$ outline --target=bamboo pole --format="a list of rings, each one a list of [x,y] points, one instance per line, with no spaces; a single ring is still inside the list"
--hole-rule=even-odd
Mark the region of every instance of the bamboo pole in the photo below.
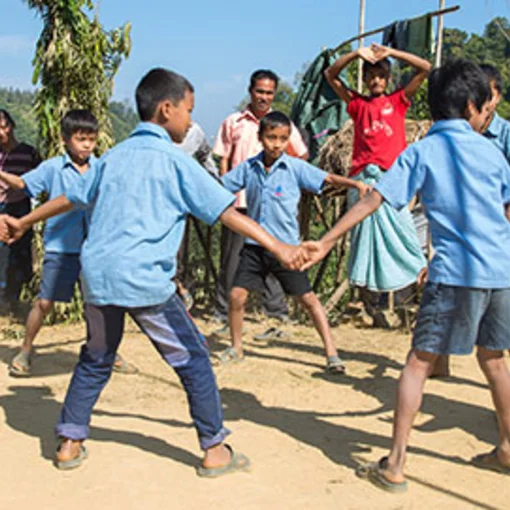
[[[360,7],[359,30],[359,34],[363,34],[365,25],[365,0],[360,0]],[[362,59],[358,59],[358,68],[357,87],[357,91],[361,95],[363,82],[362,81],[362,71],[363,63]],[[360,36],[358,47],[360,50],[364,45],[364,38]]]

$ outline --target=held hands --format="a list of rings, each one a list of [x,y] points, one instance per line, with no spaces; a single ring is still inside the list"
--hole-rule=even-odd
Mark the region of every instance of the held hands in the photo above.
[[[357,188],[360,196],[359,197],[360,199],[364,197],[366,195],[372,192],[373,188],[373,186],[368,185],[360,181],[357,181]]]
[[[0,241],[4,242],[9,245],[20,239],[27,230],[19,219],[6,215],[0,215]]]
[[[305,251],[306,255],[306,262],[301,266],[301,270],[304,271],[308,269],[312,266],[320,261],[327,255],[330,250],[322,241],[306,241],[301,244],[301,249]]]
[[[283,265],[291,270],[302,271],[306,270],[324,258],[330,250],[320,241],[307,241],[298,246],[293,246],[282,243],[274,253],[274,254]]]

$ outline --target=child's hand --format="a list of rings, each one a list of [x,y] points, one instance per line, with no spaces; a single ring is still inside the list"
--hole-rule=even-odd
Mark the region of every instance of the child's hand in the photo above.
[[[374,64],[377,60],[377,59],[371,47],[363,47],[359,49],[357,53],[359,57],[368,62],[372,64]]]
[[[9,239],[9,230],[8,226],[6,222],[7,215],[0,215],[0,241],[7,243]]]
[[[0,240],[4,241],[7,244],[11,244],[18,240],[23,236],[27,229],[23,224],[21,220],[7,215],[2,215],[0,223],[3,225],[0,228]]]
[[[275,255],[282,264],[286,267],[292,270],[300,270],[304,263],[308,260],[308,256],[307,251],[302,249],[301,246],[295,246],[282,243],[281,244],[275,254]]]
[[[320,261],[326,256],[329,251],[324,245],[321,241],[306,241],[301,244],[302,249],[306,251],[307,256],[307,260],[301,268],[302,272],[308,269],[312,266]]]
[[[427,283],[428,279],[428,268],[426,265],[420,272],[418,275],[417,280],[418,285],[421,286],[425,285]]]
[[[376,62],[384,59],[391,56],[391,48],[377,44],[378,43],[373,43],[370,47],[374,56],[375,60],[374,62]]]
[[[372,192],[373,188],[373,186],[368,185],[358,180],[357,184],[357,188],[359,192],[360,198],[360,199],[364,197],[366,195]]]

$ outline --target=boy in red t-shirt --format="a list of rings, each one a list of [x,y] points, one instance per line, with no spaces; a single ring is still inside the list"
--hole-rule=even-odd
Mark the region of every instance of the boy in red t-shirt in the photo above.
[[[431,66],[428,61],[410,53],[374,44],[372,46],[359,49],[342,56],[325,71],[325,77],[339,97],[347,103],[347,110],[354,122],[354,141],[352,167],[349,176],[373,186],[406,147],[405,116],[411,99],[428,75]],[[381,208],[377,214],[359,225],[352,231],[349,267],[349,276],[352,284],[374,291],[388,291],[402,289],[415,282],[419,272],[426,264],[410,213],[407,209],[397,213],[393,208]],[[386,95],[386,90],[391,78],[391,64],[388,57],[396,58],[416,68],[417,72],[404,87]],[[363,59],[363,81],[370,95],[362,95],[348,88],[338,75],[355,58]],[[357,192],[350,191],[348,197],[350,207],[358,200]]]

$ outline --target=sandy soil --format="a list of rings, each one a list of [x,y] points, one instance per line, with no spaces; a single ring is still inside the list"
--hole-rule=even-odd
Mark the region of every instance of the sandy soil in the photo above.
[[[0,481],[0,508],[35,509],[190,509],[379,509],[510,509],[509,477],[476,469],[469,464],[471,456],[489,449],[496,440],[495,422],[488,391],[473,356],[453,360],[453,378],[428,382],[423,408],[412,436],[408,462],[409,492],[404,495],[388,495],[355,476],[354,467],[361,461],[377,459],[389,446],[395,385],[410,342],[407,334],[342,326],[334,329],[336,339],[349,366],[346,376],[325,375],[321,348],[316,333],[309,327],[288,327],[289,340],[268,344],[254,342],[250,335],[265,328],[268,322],[262,319],[248,325],[246,337],[247,359],[242,364],[216,369],[228,426],[233,432],[230,443],[252,458],[252,473],[239,473],[217,480],[200,480],[193,469],[201,459],[194,431],[191,427],[184,395],[173,372],[161,361],[149,342],[129,323],[120,352],[140,369],[138,376],[114,375],[95,408],[88,445],[91,456],[79,470],[61,473],[51,465],[56,442],[52,431],[84,334],[84,325],[44,328],[39,339],[32,379],[10,379],[5,368],[20,341],[15,337],[23,327],[1,323],[0,360],[5,366],[0,372],[0,455],[2,462]],[[214,351],[227,345],[210,334],[218,325],[198,320]]]

